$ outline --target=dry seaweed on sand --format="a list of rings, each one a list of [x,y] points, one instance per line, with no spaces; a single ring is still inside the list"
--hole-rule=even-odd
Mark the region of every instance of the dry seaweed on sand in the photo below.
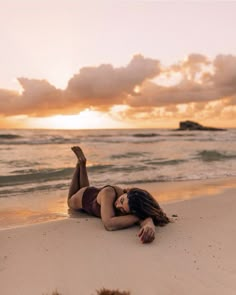
[[[118,289],[116,290],[111,290],[103,288],[101,290],[97,290],[97,295],[130,295],[130,292],[128,291],[119,291]],[[53,291],[51,295],[61,295],[63,294],[59,293],[56,289],[55,291]]]
[[[52,292],[51,295],[63,295],[60,293],[56,290]],[[43,293],[43,295],[44,295],[44,294]],[[46,293],[46,295],[47,295],[47,294]]]
[[[100,290],[97,290],[97,295],[130,295],[130,292],[128,291],[119,291],[118,289],[116,290],[109,290],[104,288]]]

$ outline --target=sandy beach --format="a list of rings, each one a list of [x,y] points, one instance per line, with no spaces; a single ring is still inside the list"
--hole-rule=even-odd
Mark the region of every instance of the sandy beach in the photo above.
[[[0,2],[1,69],[0,74],[0,295],[236,295],[236,44],[235,31],[231,28],[236,27],[236,1],[95,0],[49,0],[45,1],[7,0]],[[138,216],[120,216],[129,213]],[[153,225],[168,223],[162,227]]]
[[[236,294],[236,259],[235,255],[236,229],[235,225],[236,221],[235,211],[236,205],[236,188],[226,185],[217,190],[219,180],[212,181],[211,185],[216,188],[207,194],[204,189],[204,182],[199,182],[198,186],[199,192],[198,197],[187,200],[160,203],[169,216],[176,215],[175,222],[163,227],[156,227],[156,238],[153,243],[143,245],[137,237],[138,227],[133,227],[125,230],[110,232],[105,230],[100,220],[81,213],[67,219],[2,230],[0,232],[1,253],[0,258],[0,277],[1,295],[34,295],[51,294],[56,288],[61,295],[94,294],[103,287],[130,291],[132,295],[155,294],[170,295],[199,294],[203,295],[218,294],[230,295]],[[191,186],[186,184],[187,190],[191,192]]]

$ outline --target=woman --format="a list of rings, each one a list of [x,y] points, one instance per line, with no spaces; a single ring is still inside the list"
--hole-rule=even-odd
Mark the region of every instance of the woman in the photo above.
[[[75,154],[78,161],[73,176],[69,190],[68,199],[68,207],[75,210],[82,209],[89,214],[90,214],[101,218],[105,228],[108,230],[117,230],[129,227],[135,224],[139,223],[141,227],[138,235],[143,243],[147,243],[152,242],[155,238],[155,225],[163,226],[171,221],[169,219],[155,200],[147,191],[136,188],[125,190],[117,186],[112,186],[108,185],[101,188],[92,187],[89,183],[86,166],[86,159],[81,148],[75,145],[72,150]]]

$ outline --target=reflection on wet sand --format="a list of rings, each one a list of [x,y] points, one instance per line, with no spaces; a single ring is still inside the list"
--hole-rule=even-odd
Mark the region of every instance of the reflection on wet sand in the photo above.
[[[172,182],[155,184],[154,187],[150,185],[150,192],[161,202],[172,202],[190,199],[198,197],[202,197],[207,196],[221,194],[224,190],[236,187],[236,178],[231,178],[229,179],[221,179],[194,181]]]
[[[82,211],[75,211],[67,208],[66,195],[65,191],[61,191],[59,195],[44,194],[34,193],[34,195],[22,197],[15,197],[0,199],[0,229],[22,226],[32,224],[69,218],[92,218]],[[135,187],[139,187],[148,190],[161,204],[189,199],[199,197],[210,196],[214,196],[221,193],[225,190],[236,187],[236,178],[228,178],[226,179],[221,179],[194,181],[170,182],[149,183],[140,185],[136,184],[132,185]]]

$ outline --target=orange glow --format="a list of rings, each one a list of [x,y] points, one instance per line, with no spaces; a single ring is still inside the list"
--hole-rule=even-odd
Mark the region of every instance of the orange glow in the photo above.
[[[139,92],[140,94],[140,88],[141,90],[140,85],[139,87],[138,85],[134,87],[134,93],[138,94]]]
[[[125,123],[120,122],[113,119],[106,113],[95,111],[88,109],[86,109],[78,114],[74,115],[58,115],[42,118],[32,118],[28,119],[27,125],[32,126],[35,128],[60,129],[92,129],[115,128],[123,128],[127,127]]]
[[[114,105],[106,112],[92,110],[88,108],[75,115],[65,115],[61,114],[45,117],[32,117],[25,115],[10,116],[6,117],[0,116],[0,128],[47,129],[102,129],[137,128],[177,128],[180,121],[193,119],[203,125],[224,128],[235,128],[236,124],[235,117],[236,107],[228,106],[224,108],[219,117],[215,118],[207,118],[207,114],[215,110],[222,108],[221,102],[213,101],[207,103],[204,108],[197,113],[193,113],[195,104],[176,104],[177,111],[172,112],[171,108],[157,107],[151,114],[148,109],[138,109],[137,111],[127,105]],[[176,117],[176,112],[178,116]]]

